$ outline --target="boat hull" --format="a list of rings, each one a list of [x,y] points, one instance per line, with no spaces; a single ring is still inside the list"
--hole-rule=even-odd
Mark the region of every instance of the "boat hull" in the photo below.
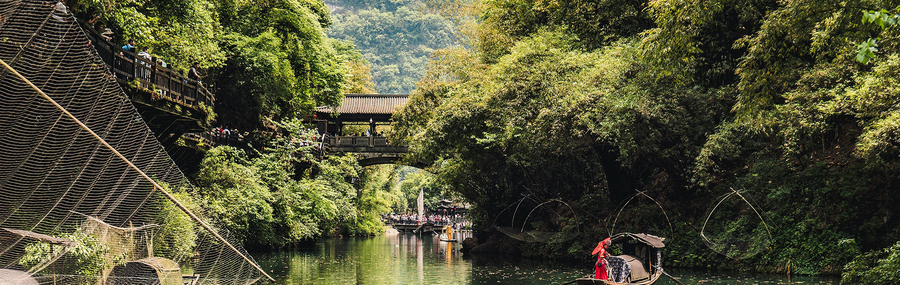
[[[605,280],[589,278],[582,278],[576,279],[576,284],[579,285],[647,285],[655,283],[660,277],[662,275],[661,272],[657,271],[648,278],[631,282],[622,283]]]

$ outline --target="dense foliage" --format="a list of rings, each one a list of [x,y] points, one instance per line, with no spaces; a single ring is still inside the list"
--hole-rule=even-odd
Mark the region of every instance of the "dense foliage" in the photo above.
[[[96,284],[103,271],[110,269],[114,266],[125,261],[125,253],[110,257],[110,246],[100,240],[95,236],[79,230],[72,233],[64,234],[60,238],[65,238],[74,244],[70,247],[58,245],[53,245],[41,242],[30,243],[25,248],[25,253],[18,263],[26,269],[38,271],[38,268],[43,268],[51,264],[44,272],[62,275],[75,275],[82,276],[71,282],[78,284]],[[64,262],[54,262],[58,259]]]
[[[846,266],[845,270],[842,275],[842,282],[849,284],[896,284],[900,283],[900,242],[892,246],[883,250],[875,251],[859,256]]]
[[[306,132],[300,137],[298,124],[286,124],[288,135],[277,139],[265,151],[250,157],[245,151],[227,146],[218,147],[209,151],[204,158],[197,179],[200,188],[199,197],[207,209],[207,213],[222,221],[235,236],[250,246],[262,246],[279,247],[293,244],[328,233],[345,229],[360,222],[355,206],[358,199],[357,190],[348,180],[359,176],[359,167],[352,157],[331,157],[319,160],[313,157],[314,147],[307,145]],[[311,169],[297,169],[299,164],[314,165],[317,173],[312,173]]]
[[[109,28],[115,33],[114,42],[124,46],[127,39],[135,39],[138,47],[149,47],[151,54],[167,62],[169,66],[185,73],[193,63],[199,64],[203,83],[217,95],[216,112],[222,113],[218,123],[247,130],[269,125],[265,122],[301,117],[311,114],[316,106],[338,105],[345,90],[366,91],[370,83],[368,64],[350,44],[328,38],[324,29],[332,24],[330,13],[321,0],[287,0],[253,1],[214,0],[120,1],[78,0],[70,4],[76,13],[87,20],[96,18],[95,28]]]
[[[251,155],[243,150],[226,146],[217,147],[209,151],[203,161],[197,179],[199,190],[196,199],[202,202],[208,214],[220,221],[240,240],[250,247],[281,247],[293,245],[314,238],[336,234],[370,235],[384,232],[380,214],[390,211],[399,197],[390,186],[388,174],[373,170],[363,170],[352,156],[335,156],[317,157],[318,149],[311,138],[316,135],[303,127],[298,121],[279,124],[282,135],[272,140],[264,150]]]
[[[371,66],[375,91],[382,93],[406,94],[415,89],[416,83],[424,73],[429,57],[434,50],[454,45],[456,41],[455,23],[441,15],[424,10],[421,1],[399,1],[395,3],[388,1],[379,1],[379,3],[364,3],[368,1],[343,1],[333,4],[339,7],[334,16],[334,24],[329,30],[329,36],[353,42]]]
[[[405,205],[392,171],[374,169],[363,171],[352,156],[323,156],[316,143],[316,134],[298,120],[309,117],[316,106],[338,105],[344,93],[375,93],[373,69],[353,41],[330,38],[324,33],[333,23],[328,7],[320,0],[270,0],[261,1],[215,0],[116,1],[78,0],[70,4],[78,16],[91,21],[96,29],[110,28],[114,33],[114,42],[122,46],[127,39],[135,39],[138,47],[150,47],[150,53],[183,73],[194,63],[200,64],[203,84],[216,94],[217,125],[244,130],[250,143],[263,148],[216,147],[207,152],[194,178],[199,188],[192,193],[179,189],[170,189],[181,202],[196,211],[205,213],[250,247],[284,247],[319,237],[337,234],[370,235],[384,231],[379,215]],[[452,28],[442,18],[403,8],[395,14],[393,9],[387,14],[372,9],[367,15],[386,21],[402,20],[391,33],[409,33],[394,37],[398,42],[423,47],[400,56],[404,61],[394,65],[407,70],[420,70],[432,49],[426,46],[448,42]],[[169,203],[161,201],[158,219],[166,224],[154,237],[154,247],[158,250],[192,256],[198,232],[185,214]],[[400,79],[409,88],[414,85],[415,77]],[[384,48],[388,43],[367,48]],[[376,69],[375,74],[381,74],[384,69]]]
[[[393,186],[398,189],[398,194],[400,194],[401,200],[394,209],[396,213],[415,213],[417,209],[417,200],[419,192],[423,192],[423,206],[429,209],[436,209],[440,201],[446,199],[459,200],[456,194],[444,185],[439,183],[434,175],[426,171],[420,169],[409,167],[402,167],[397,169],[398,180],[395,181]]]
[[[667,263],[678,266],[736,268],[809,274],[836,273],[859,252],[891,246],[900,238],[898,213],[892,210],[899,192],[895,171],[898,164],[898,117],[896,26],[860,21],[880,7],[897,7],[891,1],[864,1],[849,6],[840,1],[588,1],[563,3],[556,1],[505,0],[484,2],[481,24],[468,36],[471,49],[451,48],[437,51],[427,73],[404,110],[396,114],[392,137],[409,142],[415,159],[434,162],[435,177],[476,204],[481,227],[513,226],[545,231],[559,231],[578,238],[560,243],[519,244],[520,253],[547,256],[571,255],[586,258],[592,245],[615,231],[649,232],[669,237]],[[858,43],[879,36],[878,48],[864,65],[857,61]]]
[[[167,199],[160,198],[156,201],[159,205],[156,220],[162,225],[153,236],[153,241],[152,243],[154,252],[162,252],[171,253],[171,256],[183,256],[190,257],[194,256],[194,249],[197,244],[198,231],[203,232],[189,216],[174,204]],[[159,183],[183,205],[193,212],[201,212],[202,210],[190,193],[183,189],[179,188],[174,191],[166,183]]]
[[[211,150],[197,178],[202,190],[192,199],[225,224],[238,238],[257,246],[285,246],[328,233],[367,234],[378,232],[377,213],[405,210],[418,188],[451,188],[478,207],[472,212],[483,230],[495,226],[557,232],[574,239],[509,247],[528,255],[588,257],[586,252],[597,240],[619,231],[649,232],[669,237],[666,264],[691,267],[723,267],[809,274],[845,272],[844,282],[895,282],[896,243],[900,238],[900,218],[894,209],[900,193],[896,171],[900,163],[900,88],[897,15],[887,10],[900,6],[897,1],[775,0],[538,1],[530,0],[458,1],[361,0],[332,3],[340,13],[333,21],[323,2],[312,0],[269,0],[254,2],[226,0],[140,1],[78,1],[70,4],[89,18],[95,14],[122,39],[133,37],[182,70],[198,61],[217,85],[223,121],[245,129],[263,125],[279,130],[262,151],[250,153],[225,146]],[[434,176],[412,175],[397,184],[404,171],[388,167],[362,170],[351,157],[316,157],[293,119],[309,113],[314,106],[338,104],[342,91],[404,93],[416,88],[407,107],[396,113],[391,138],[411,144],[411,160],[431,162]],[[326,38],[328,27],[331,34],[346,41]]]

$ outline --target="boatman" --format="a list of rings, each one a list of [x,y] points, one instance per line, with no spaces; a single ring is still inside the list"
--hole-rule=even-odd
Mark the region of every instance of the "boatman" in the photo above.
[[[598,244],[592,252],[592,255],[598,255],[598,259],[595,265],[595,275],[594,279],[604,280],[608,280],[607,269],[607,265],[606,258],[610,256],[606,249],[611,243],[610,238],[607,238],[598,243]]]

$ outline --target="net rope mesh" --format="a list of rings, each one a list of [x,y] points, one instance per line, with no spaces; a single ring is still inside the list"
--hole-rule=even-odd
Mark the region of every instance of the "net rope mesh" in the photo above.
[[[30,277],[15,281],[22,284],[175,284],[162,279],[166,276],[191,276],[183,280],[195,284],[254,284],[262,275],[243,248],[222,229],[218,233],[237,248],[237,252],[206,231],[142,176],[25,82],[5,68],[0,67],[0,230],[0,284],[22,272],[30,273]],[[0,0],[0,58],[72,114],[155,181],[173,193],[194,191],[189,182],[154,136],[96,52],[71,13],[64,4],[51,1],[17,0]],[[148,260],[143,268],[136,265],[123,269],[126,262]],[[159,257],[174,261],[175,265],[154,261]],[[71,244],[54,243],[53,238],[70,240]],[[199,216],[203,216],[199,209],[190,208]]]
[[[556,243],[565,242],[574,238],[574,235],[557,232],[538,231],[534,230],[528,231],[524,231],[520,228],[512,227],[498,227],[495,228],[500,232],[511,238],[524,242],[545,243]]]
[[[577,234],[558,230],[565,226],[563,220],[567,220],[564,215],[573,213],[572,222],[577,220],[571,207],[563,201],[558,199],[553,199],[542,201],[528,200],[529,196],[526,196],[508,206],[498,214],[493,223],[496,230],[510,238],[523,242],[536,243],[560,243],[568,241],[575,238]],[[534,214],[545,215],[537,220],[543,220],[544,229],[534,229],[530,227],[529,220],[532,219]],[[509,226],[498,224],[498,220],[505,211],[510,214]],[[528,212],[520,211],[526,200],[536,203]],[[556,209],[549,206],[554,205],[558,206]],[[518,223],[517,219],[524,219]],[[557,229],[556,231],[546,229]]]
[[[728,258],[737,260],[751,258],[764,251],[769,250],[773,243],[772,234],[764,218],[754,204],[745,191],[733,190],[721,196],[710,208],[701,229],[700,234],[708,248]]]

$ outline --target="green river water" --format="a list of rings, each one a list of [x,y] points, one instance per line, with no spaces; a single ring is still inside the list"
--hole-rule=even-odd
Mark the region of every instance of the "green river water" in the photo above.
[[[497,255],[479,255],[462,257],[459,243],[441,242],[438,236],[389,233],[382,236],[367,238],[336,238],[323,240],[310,247],[291,251],[254,254],[261,266],[277,280],[276,284],[561,284],[589,274],[592,269],[580,264],[567,264],[554,261],[544,261]],[[707,272],[666,269],[670,273],[686,284],[839,284],[839,279],[827,277],[789,277],[781,275],[767,275],[726,272]],[[676,284],[663,276],[656,284],[667,285]]]

